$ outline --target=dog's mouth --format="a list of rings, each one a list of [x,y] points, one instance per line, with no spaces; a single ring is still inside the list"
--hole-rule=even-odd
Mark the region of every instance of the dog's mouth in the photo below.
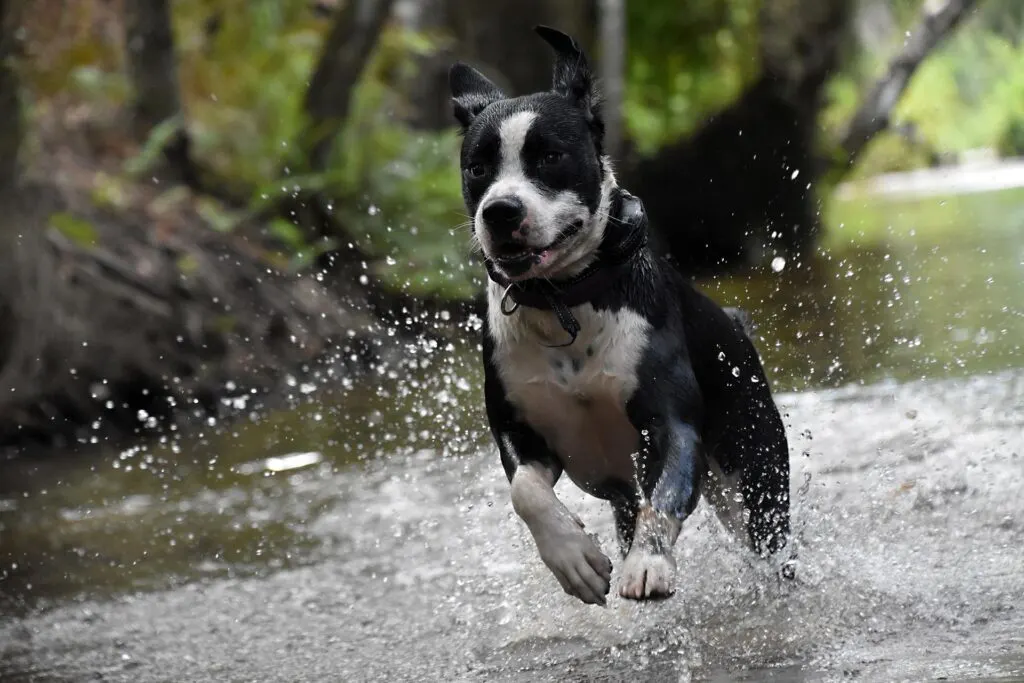
[[[581,231],[584,225],[583,219],[578,219],[562,230],[554,240],[544,247],[531,247],[524,245],[514,244],[506,245],[497,249],[493,258],[509,276],[517,276],[529,271],[533,266],[540,265],[550,262],[552,255],[562,246]]]

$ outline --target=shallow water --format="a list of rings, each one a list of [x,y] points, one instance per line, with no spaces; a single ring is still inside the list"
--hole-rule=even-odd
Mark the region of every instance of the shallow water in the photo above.
[[[607,609],[582,607],[560,593],[510,511],[506,485],[484,425],[475,344],[468,336],[448,347],[424,342],[407,349],[403,361],[356,382],[327,377],[291,381],[295,409],[207,427],[203,434],[119,450],[0,463],[0,680],[82,680],[99,671],[105,680],[775,680],[1024,680],[1024,371],[1024,204],[1019,193],[1002,193],[961,202],[846,206],[847,220],[829,236],[828,254],[798,278],[788,264],[779,273],[702,283],[722,303],[742,305],[754,314],[764,360],[784,408],[791,442],[799,580],[784,584],[738,548],[702,506],[685,528],[677,549],[682,579],[679,594],[665,603],[639,606],[614,598]],[[599,503],[562,484],[560,490],[612,550],[610,517]]]

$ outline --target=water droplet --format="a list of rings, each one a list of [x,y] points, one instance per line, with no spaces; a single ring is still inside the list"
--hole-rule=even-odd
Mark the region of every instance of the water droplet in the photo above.
[[[773,271],[777,273],[782,271],[785,267],[786,263],[786,259],[781,256],[777,256],[771,260],[771,267]]]

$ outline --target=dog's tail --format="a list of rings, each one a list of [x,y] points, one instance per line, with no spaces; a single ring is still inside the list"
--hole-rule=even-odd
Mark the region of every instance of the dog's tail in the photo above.
[[[755,327],[752,317],[745,311],[736,307],[726,307],[722,309],[731,319],[739,325],[739,326],[748,337],[752,337],[755,331]]]

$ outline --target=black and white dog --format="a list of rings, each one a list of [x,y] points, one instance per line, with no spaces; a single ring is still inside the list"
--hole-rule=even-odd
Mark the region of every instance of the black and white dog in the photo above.
[[[556,50],[552,91],[510,98],[474,68],[457,62],[449,72],[455,114],[464,132],[461,159],[463,195],[489,274],[483,344],[487,416],[511,487],[512,506],[531,531],[540,555],[566,592],[587,603],[605,604],[613,564],[552,491],[563,470],[582,490],[611,502],[623,559],[619,595],[638,600],[669,596],[674,590],[673,544],[703,491],[726,526],[745,533],[753,549],[766,556],[785,546],[789,533],[789,460],[785,431],[757,353],[741,322],[694,289],[688,280],[649,248],[643,204],[617,185],[610,161],[602,152],[603,125],[591,70],[577,42],[557,30],[538,26],[537,33]]]

